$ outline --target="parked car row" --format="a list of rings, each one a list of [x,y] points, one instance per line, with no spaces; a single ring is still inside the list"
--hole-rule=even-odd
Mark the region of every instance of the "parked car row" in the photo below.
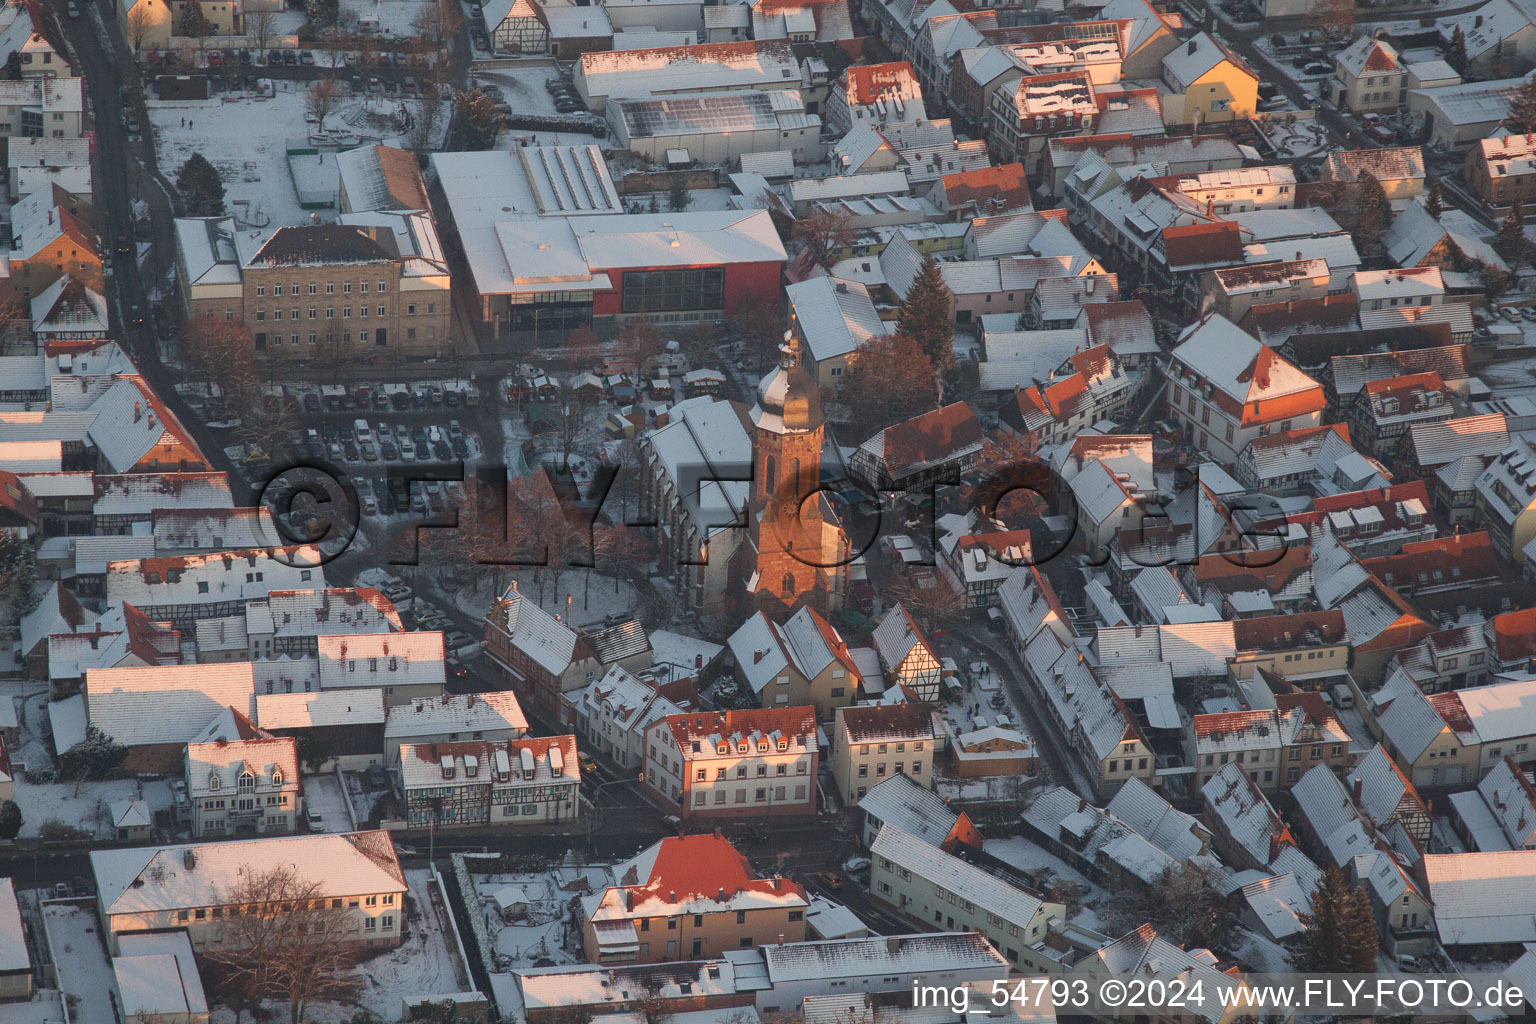
[[[438,406],[457,407],[461,404],[468,406],[479,405],[479,391],[472,386],[467,388],[424,383],[372,388],[367,386],[327,389],[321,394],[306,391],[301,398],[302,408],[308,413],[353,411],[403,411]]]
[[[546,89],[553,97],[556,110],[561,113],[570,113],[585,109],[586,105],[572,85],[563,78],[552,78],[545,81]]]
[[[306,428],[304,443],[307,453],[314,458],[328,457],[335,462],[415,462],[463,460],[469,458],[468,436],[457,419],[451,420],[446,428],[435,424],[391,424],[381,421],[374,424],[360,417],[348,428],[324,423],[318,428]]]

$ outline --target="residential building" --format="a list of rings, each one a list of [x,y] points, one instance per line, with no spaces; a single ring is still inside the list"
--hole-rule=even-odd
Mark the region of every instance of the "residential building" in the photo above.
[[[26,927],[23,922],[12,878],[0,879],[0,952],[0,1002],[30,1001],[33,991],[33,969]]]
[[[1439,942],[1451,956],[1514,950],[1536,938],[1536,918],[1532,917],[1531,879],[1536,876],[1536,851],[1522,849],[1490,852],[1427,854],[1421,867],[1427,883],[1427,896],[1434,908],[1434,925]]]
[[[509,691],[492,691],[484,693],[459,695],[444,694],[436,699],[415,699],[407,703],[390,705],[384,730],[386,759],[392,768],[397,764],[401,746],[482,741],[494,743],[523,738],[528,733],[528,724],[515,695]]]
[[[1237,120],[1250,116],[1257,108],[1258,75],[1243,61],[1210,35],[1200,32],[1166,54],[1162,60],[1162,79],[1174,95],[1163,97],[1163,117],[1167,124],[1201,124]]]
[[[838,708],[836,712],[832,738],[832,769],[843,805],[848,808],[861,801],[869,791],[893,775],[906,775],[923,787],[932,787],[934,744],[933,712],[923,704],[898,704]]]
[[[1523,204],[1536,199],[1536,144],[1532,140],[1532,136],[1503,132],[1492,137],[1479,140],[1468,151],[1463,169],[1463,180],[1471,191],[1491,207],[1504,208],[1517,201]]]
[[[619,665],[610,667],[601,678],[583,688],[561,695],[566,710],[562,722],[577,730],[588,752],[610,758],[622,769],[638,769],[644,760],[645,731],[654,722],[669,715],[682,714],[693,701],[678,694],[681,704],[666,695],[676,692],[676,687],[660,685],[655,679],[640,679]]]
[[[780,624],[759,610],[731,635],[728,645],[734,657],[736,678],[754,695],[762,708],[813,705],[820,720],[830,720],[836,711],[855,702],[864,679],[839,632],[810,606],[804,606]]]
[[[715,957],[783,941],[800,942],[806,938],[805,912],[810,902],[802,886],[785,878],[755,878],[746,858],[719,835],[704,834],[665,838],[613,869],[618,884],[583,900],[583,947],[587,961],[595,964],[664,963],[684,958]]]
[[[392,947],[401,941],[407,885],[389,834],[380,830],[331,835],[310,835],[197,844],[93,851],[89,856],[97,887],[96,901],[110,952],[121,953],[120,938],[127,934],[184,929],[197,953],[222,944],[232,933],[223,928],[234,907],[247,902],[239,898],[241,875],[277,864],[291,865],[300,884],[315,885],[319,895],[345,914],[337,940],[362,947]]]
[[[83,692],[87,723],[127,748],[126,770],[166,775],[184,767],[185,745],[198,739],[211,722],[230,708],[249,718],[254,710],[255,686],[252,663],[234,663],[226,665],[160,664],[88,669]]]
[[[1413,784],[1420,788],[1437,788],[1475,783],[1479,775],[1481,741],[1464,714],[1454,693],[1426,696],[1405,673],[1399,671],[1388,677],[1381,688],[1368,696],[1361,709],[1368,728],[1380,741]]]
[[[846,133],[854,124],[867,121],[879,125],[891,122],[922,120],[927,117],[921,85],[909,62],[900,61],[887,63],[850,65],[830,90],[825,111],[827,125],[839,133]]]
[[[1037,974],[1051,969],[1053,961],[1041,951],[1049,936],[1066,922],[1064,906],[989,872],[886,823],[869,849],[872,863],[870,893],[874,899],[902,917],[938,930],[969,929],[981,933],[1007,958],[1014,970]]]
[[[192,837],[202,839],[244,835],[293,832],[299,822],[299,768],[296,741],[291,737],[278,737],[250,728],[251,735],[233,739],[219,738],[187,744],[185,778],[193,812]]]
[[[813,815],[817,806],[816,783],[819,754],[815,708],[786,706],[769,709],[682,713],[657,720],[646,729],[644,784],[654,794],[677,808],[680,816],[693,819]]]
[[[898,491],[908,503],[921,504],[931,500],[933,487],[953,482],[973,464],[982,447],[980,423],[966,403],[957,402],[920,415],[875,434],[856,450],[850,464],[850,472],[872,493]]]
[[[901,687],[908,700],[936,704],[942,696],[943,668],[929,640],[907,610],[899,602],[888,610],[876,627],[871,638],[888,686]]]
[[[1033,203],[1029,185],[1022,164],[1013,163],[946,174],[930,188],[929,198],[946,218],[953,221],[973,220],[979,217],[992,217],[1031,210]]]
[[[1273,433],[1320,425],[1327,400],[1319,383],[1220,315],[1213,314],[1184,331],[1171,356],[1169,402],[1187,437],[1223,464],[1232,464],[1253,439]]]
[[[1288,788],[1316,764],[1338,769],[1347,766],[1350,737],[1339,718],[1317,693],[1278,694],[1275,709],[1194,715],[1191,724],[1191,750],[1201,788],[1231,763],[1239,765],[1265,794]]]
[[[1335,76],[1328,84],[1334,104],[1358,114],[1363,113],[1395,114],[1406,97],[1407,79],[1406,67],[1395,47],[1384,40],[1367,35],[1355,39],[1350,45],[1334,56]]]
[[[1474,484],[1476,521],[1485,525],[1499,556],[1519,568],[1525,566],[1530,558],[1532,541],[1536,538],[1536,460],[1536,446],[1522,436],[1512,436],[1504,449],[1491,459]]]
[[[243,614],[246,603],[267,598],[274,590],[296,590],[322,580],[320,551],[306,547],[283,547],[114,561],[107,566],[105,591],[108,603],[131,603],[153,621],[167,621],[185,634],[195,634],[197,620]]]
[[[822,275],[786,287],[791,327],[799,337],[805,356],[805,367],[817,384],[825,388],[837,387],[849,371],[859,347],[888,333],[865,285]]]
[[[1454,393],[1436,372],[1428,372],[1369,382],[1349,411],[1350,431],[1363,454],[1382,458],[1394,457],[1402,440],[1412,425],[1449,420],[1455,415]]]
[[[871,846],[882,827],[887,823],[936,847],[948,847],[952,842],[980,846],[982,840],[967,814],[956,811],[930,788],[917,782],[907,773],[890,776],[872,787],[856,805],[864,820],[860,836],[864,847]]]
[[[1257,264],[1216,270],[1202,275],[1202,299],[1209,301],[1211,310],[1236,324],[1257,304],[1317,299],[1328,295],[1331,280],[1326,259],[1306,259]]]
[[[1377,179],[1390,200],[1410,199],[1426,193],[1426,178],[1423,149],[1419,146],[1376,149],[1334,150],[1328,154],[1320,171],[1319,180],[1325,182],[1354,183],[1362,172],[1367,172]]]
[[[486,615],[485,655],[523,699],[550,716],[559,716],[562,694],[584,687],[600,675],[601,667],[592,648],[570,627],[519,593],[515,583],[493,604]]]
[[[353,690],[382,689],[387,708],[422,700],[436,699],[441,696],[446,679],[444,640],[441,631],[414,631],[402,633],[372,633],[322,636],[318,640],[316,688],[323,690]],[[267,692],[276,692],[279,688],[269,682]]]
[[[1237,869],[1267,870],[1278,861],[1287,846],[1294,848],[1295,842],[1288,826],[1279,816],[1248,773],[1235,762],[1230,762],[1203,783],[1201,790],[1205,821],[1212,833],[1213,846],[1227,865]]]
[[[1457,834],[1472,852],[1536,849],[1536,788],[1512,756],[1507,755],[1478,782],[1475,789],[1451,793],[1448,798],[1454,813],[1452,820]]]
[[[19,80],[0,82],[0,136],[28,138],[79,138],[82,133],[83,101],[83,79],[76,77],[44,76],[25,76]]]
[[[575,822],[580,814],[580,772],[575,735],[399,744],[397,757],[409,828],[465,828],[481,826],[507,827]]]

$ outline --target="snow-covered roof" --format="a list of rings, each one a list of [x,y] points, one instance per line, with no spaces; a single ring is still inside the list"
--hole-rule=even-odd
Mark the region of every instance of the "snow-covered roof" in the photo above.
[[[801,79],[799,65],[791,45],[782,39],[587,53],[582,55],[575,72],[589,98],[613,96],[632,97],[682,91],[701,91],[736,88],[798,87]]]
[[[568,626],[514,589],[507,592],[493,610],[492,626],[507,633],[509,643],[529,657],[543,669],[557,676],[569,667],[578,641],[577,634]]]
[[[316,884],[327,898],[404,892],[407,887],[390,835],[382,830],[329,835],[310,835],[90,852],[90,859],[97,883],[99,903],[106,916],[151,914],[166,911],[223,906],[245,872],[278,864],[292,865],[303,882]]]
[[[458,734],[466,738],[471,734],[508,732],[515,736],[528,732],[528,722],[514,693],[510,691],[492,691],[484,693],[455,696],[444,693],[440,698],[416,699],[407,704],[399,704],[389,709],[385,733],[387,744],[408,742],[410,737],[422,737],[440,734]]]
[[[870,848],[871,856],[885,860],[929,883],[965,898],[995,914],[1011,925],[1022,928],[1032,923],[1044,908],[1044,901],[1039,895],[1013,885],[890,824],[885,824],[880,830]]]
[[[435,685],[441,687],[445,680],[445,661],[444,638],[441,630],[397,633],[355,633],[321,636],[317,639],[319,683],[325,689],[345,689],[376,686],[408,686]]]
[[[899,974],[919,974],[935,976],[993,970],[1008,973],[1008,961],[978,932],[947,933],[932,933],[770,944],[762,947],[769,980],[773,985],[830,980],[842,980]]]
[[[367,689],[263,694],[256,695],[256,724],[267,731],[314,729],[358,725],[383,725],[386,720],[384,693],[382,689]]]
[[[0,972],[8,973],[31,969],[31,960],[12,878],[0,879]]]
[[[127,747],[155,744],[184,744],[193,740],[219,712],[232,707],[248,717],[254,714],[255,687],[252,664],[247,662],[94,668],[86,672],[85,695],[90,725]]]
[[[847,355],[872,338],[886,334],[887,330],[877,311],[866,287],[862,284],[824,276],[789,285],[786,289],[791,317],[809,351],[811,359],[818,362]]]
[[[882,824],[892,824],[907,834],[936,847],[946,839],[959,816],[938,794],[913,780],[904,773],[899,773],[875,785],[858,803],[859,810]]]
[[[1233,842],[1242,849],[1258,864],[1268,864],[1272,858],[1272,842],[1290,838],[1287,828],[1263,794],[1238,764],[1232,762],[1225,765],[1204,784],[1202,791],[1205,805],[1216,817]]]
[[[174,975],[161,964],[156,966],[164,975],[170,1009],[161,1012],[170,1013],[207,1014],[208,1004],[189,936],[185,931],[178,931],[129,933],[117,936],[117,944],[121,954],[113,960],[123,1000],[123,1007],[129,1014],[133,1013],[127,991],[122,988],[124,974],[128,975],[131,984],[141,992],[146,985],[135,976],[141,962],[147,959],[171,958],[176,968]],[[143,1008],[148,1010],[159,997],[147,992]]]
[[[1171,86],[1179,90],[1185,90],[1224,61],[1229,62],[1239,70],[1251,73],[1244,63],[1209,35],[1202,31],[1172,50],[1163,58],[1162,66]]]
[[[1529,943],[1536,940],[1536,850],[1467,853],[1427,854],[1422,862],[1434,910],[1435,925],[1440,942],[1447,946]]]
[[[1310,911],[1310,896],[1303,891],[1294,875],[1285,873],[1250,883],[1242,888],[1242,897],[1270,938],[1276,941],[1283,941],[1305,930],[1299,916]]]

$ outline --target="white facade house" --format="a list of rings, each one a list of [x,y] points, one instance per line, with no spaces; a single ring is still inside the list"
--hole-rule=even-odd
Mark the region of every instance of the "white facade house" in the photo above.
[[[187,745],[185,776],[193,813],[193,834],[195,838],[215,838],[243,834],[290,833],[297,823],[300,785],[296,741],[291,737],[272,737],[264,734],[253,738],[230,740],[222,738]]]
[[[874,898],[904,916],[938,930],[971,929],[987,937],[1016,970],[1032,973],[1048,971],[1053,961],[1036,951],[1051,932],[1065,923],[1065,906],[1013,885],[888,824],[882,828],[871,848],[872,870],[870,892]]]
[[[655,685],[634,675],[620,665],[612,665],[602,677],[583,688],[563,695],[565,723],[577,730],[589,751],[609,757],[623,769],[637,768],[644,759],[645,730],[653,723],[670,715],[684,713],[684,708],[661,694]]]
[[[394,946],[400,942],[407,886],[390,835],[382,830],[330,835],[309,835],[200,844],[93,851],[90,856],[97,887],[97,903],[111,951],[120,952],[118,937],[125,933],[185,929],[195,951],[224,942],[229,898],[246,872],[288,863],[302,883],[316,885],[321,895],[347,914],[344,942],[365,946]]]

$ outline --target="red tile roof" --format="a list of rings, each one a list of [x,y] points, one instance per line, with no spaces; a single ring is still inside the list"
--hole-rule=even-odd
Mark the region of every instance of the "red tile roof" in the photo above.
[[[1166,263],[1171,270],[1223,262],[1236,264],[1243,262],[1244,254],[1240,225],[1233,220],[1214,223],[1174,226],[1163,228],[1162,237]]]

